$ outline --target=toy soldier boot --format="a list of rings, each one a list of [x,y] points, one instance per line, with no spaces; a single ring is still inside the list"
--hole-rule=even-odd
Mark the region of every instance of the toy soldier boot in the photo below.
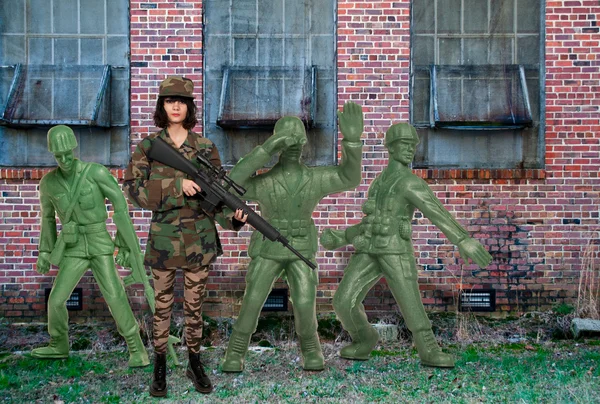
[[[341,357],[354,360],[367,360],[371,352],[378,342],[379,336],[378,332],[372,326],[368,326],[359,329],[355,332],[349,332],[352,339],[352,343],[342,348],[339,353]]]
[[[413,338],[423,365],[434,367],[441,367],[450,368],[454,367],[454,358],[450,355],[443,352],[439,346],[431,329],[430,329],[413,333]]]
[[[44,347],[37,348],[32,350],[31,356],[35,358],[46,359],[61,359],[69,357],[69,344],[68,337],[69,336],[65,335],[60,337],[52,337],[51,335],[50,341],[48,346]]]
[[[150,364],[147,352],[144,346],[138,331],[136,329],[135,333],[125,337],[128,348],[130,355],[128,365],[130,367],[144,367]]]
[[[320,371],[324,369],[324,359],[321,348],[318,335],[316,331],[312,335],[308,336],[302,336],[298,335],[301,350],[303,358],[303,369],[306,370],[316,371]]]
[[[193,383],[195,388],[198,392],[206,394],[211,392],[213,389],[212,383],[206,374],[202,363],[200,359],[200,353],[195,353],[189,352],[189,363],[188,367],[186,371],[186,375]]]
[[[167,395],[167,391],[166,374],[167,370],[166,353],[156,353],[154,363],[154,372],[153,381],[150,387],[150,395],[154,397],[164,397]]]
[[[239,332],[234,329],[230,337],[224,361],[222,365],[222,371],[235,373],[242,372],[244,367],[244,359],[249,345],[251,334]]]

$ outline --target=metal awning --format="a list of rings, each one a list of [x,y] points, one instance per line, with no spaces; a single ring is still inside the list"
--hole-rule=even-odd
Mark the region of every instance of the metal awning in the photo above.
[[[11,127],[21,127],[63,124],[67,125],[82,126],[110,127],[111,122],[110,103],[110,86],[111,70],[110,65],[81,66],[77,65],[18,65],[2,67],[4,77],[8,77],[12,71],[12,81],[7,95],[4,102],[0,106],[0,124]]]
[[[525,128],[532,125],[532,117],[524,66],[520,65],[462,65],[458,66],[440,65],[430,65],[430,115],[429,119],[430,127],[467,130],[492,130]]]
[[[298,116],[309,129],[313,125],[316,103],[316,67],[301,69],[274,67],[238,66],[231,67],[224,67],[221,96],[217,121],[217,125],[223,128],[246,128],[273,127],[277,120],[284,116]]]

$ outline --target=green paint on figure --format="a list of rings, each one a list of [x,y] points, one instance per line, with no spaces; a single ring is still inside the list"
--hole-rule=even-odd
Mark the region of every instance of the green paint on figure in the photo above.
[[[309,168],[301,162],[302,147],[306,142],[306,133],[302,121],[295,117],[283,117],[276,123],[273,135],[238,162],[231,172],[230,178],[247,189],[246,199],[258,202],[262,216],[285,236],[294,248],[313,261],[318,247],[317,232],[311,215],[319,202],[326,195],[354,188],[360,183],[362,146],[360,139],[363,129],[363,119],[361,106],[348,102],[338,114],[340,128],[344,138],[342,142],[342,160],[339,166]],[[252,259],[246,275],[246,289],[240,312],[231,336],[222,369],[227,372],[241,372],[251,334],[256,330],[259,315],[276,279],[283,273],[289,285],[294,312],[295,323],[303,358],[303,367],[307,370],[321,370],[325,367],[317,332],[316,305],[317,274],[279,243],[264,239],[260,233],[254,231],[249,248],[249,254]],[[281,152],[278,163],[267,172],[254,177],[254,173],[270,161],[272,156]]]
[[[389,164],[370,186],[367,200],[361,207],[365,215],[360,223],[345,230],[325,230],[321,237],[321,244],[327,249],[334,249],[352,243],[356,250],[344,272],[343,278],[334,296],[334,308],[342,324],[352,338],[352,343],[342,349],[339,355],[347,359],[366,360],[378,341],[378,332],[368,323],[362,302],[367,293],[381,277],[385,277],[409,329],[412,334],[423,365],[439,367],[454,367],[454,358],[440,350],[432,331],[431,325],[422,303],[417,281],[417,273],[411,236],[411,222],[415,208],[419,210],[439,228],[459,249],[461,257],[466,261],[470,258],[481,267],[486,267],[491,262],[491,256],[480,243],[469,237],[466,230],[461,227],[435,196],[424,181],[412,173],[410,166],[419,140],[415,128],[408,124],[402,123],[391,126],[386,133],[385,144],[389,152]]]
[[[129,215],[126,201],[116,180],[106,167],[99,164],[82,162],[74,157],[73,149],[78,145],[73,131],[68,126],[58,125],[48,131],[48,147],[59,166],[44,176],[40,183],[41,214],[42,218],[37,271],[42,274],[48,273],[51,263],[60,267],[48,300],[48,330],[51,338],[49,346],[33,349],[32,357],[53,359],[65,358],[69,355],[67,301],[82,276],[90,268],[116,322],[119,333],[126,339],[130,354],[129,367],[147,366],[150,362],[139,334],[139,327],[133,314],[122,282],[117,272],[113,255],[116,245],[121,251],[128,250],[127,240],[137,239]],[[110,200],[114,209],[113,219],[117,227],[117,236],[113,242],[106,228],[107,212],[105,205],[106,198]],[[55,214],[60,218],[62,229],[57,238]]]

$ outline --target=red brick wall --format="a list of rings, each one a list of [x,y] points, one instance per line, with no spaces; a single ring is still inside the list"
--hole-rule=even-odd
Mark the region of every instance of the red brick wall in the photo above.
[[[428,220],[418,217],[413,228],[418,261],[421,267],[420,280],[425,304],[432,309],[452,309],[457,288],[488,287],[497,289],[499,310],[523,311],[547,308],[561,302],[572,302],[577,293],[583,253],[590,240],[598,240],[599,179],[600,97],[600,37],[597,19],[600,9],[599,1],[548,1],[546,7],[546,165],[544,170],[419,170],[443,203],[472,234],[488,246],[495,259],[486,270],[462,263],[456,250]],[[365,113],[365,122],[363,182],[356,190],[327,197],[317,208],[314,217],[319,227],[345,227],[360,220],[360,207],[370,183],[387,163],[387,155],[382,145],[383,133],[394,122],[407,121],[409,116],[410,1],[354,1],[338,0],[338,106],[349,100],[360,103]],[[184,74],[195,81],[198,107],[202,110],[202,1],[142,1],[131,0],[131,147],[153,130],[152,117],[158,84],[167,74]],[[43,318],[43,288],[50,286],[55,272],[40,277],[33,271],[38,233],[37,184],[45,170],[2,169],[0,173],[0,246],[0,316],[23,319]],[[241,233],[221,232],[226,252],[213,267],[209,282],[206,314],[228,316],[236,313],[243,293],[245,269],[248,263],[245,252],[250,232],[245,228]],[[332,297],[351,253],[349,249],[318,253],[321,280],[317,301],[319,312],[330,312]],[[87,298],[84,311],[72,317],[105,317],[109,314],[89,273],[82,281]],[[376,313],[398,309],[383,280],[368,296],[365,303],[368,310]],[[133,210],[134,222],[144,245],[148,229],[149,212]],[[139,288],[129,289],[135,308],[144,302]],[[114,174],[121,179],[124,171],[114,170]]]

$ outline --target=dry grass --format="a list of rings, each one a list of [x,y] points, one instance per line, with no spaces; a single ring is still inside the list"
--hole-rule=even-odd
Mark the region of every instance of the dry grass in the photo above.
[[[593,319],[597,320],[600,319],[600,301],[599,297],[600,289],[600,266],[598,262],[598,256],[599,252],[598,241],[600,238],[598,232],[593,232],[587,237],[589,241],[583,253],[582,265],[578,289],[578,295],[576,307],[576,317]]]

